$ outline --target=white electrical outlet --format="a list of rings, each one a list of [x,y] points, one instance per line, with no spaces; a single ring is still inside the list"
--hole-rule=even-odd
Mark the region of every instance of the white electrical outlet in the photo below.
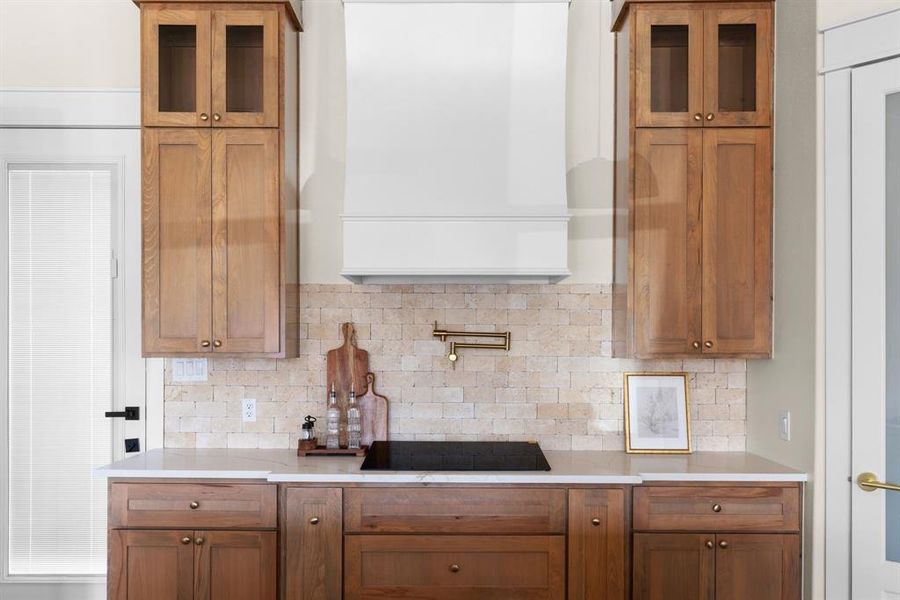
[[[790,411],[779,411],[779,436],[783,441],[791,441],[791,416]]]
[[[207,359],[183,359],[177,358],[172,360],[171,364],[172,370],[172,383],[206,382],[208,378],[208,366]]]
[[[256,399],[242,399],[242,418],[243,422],[256,422]]]

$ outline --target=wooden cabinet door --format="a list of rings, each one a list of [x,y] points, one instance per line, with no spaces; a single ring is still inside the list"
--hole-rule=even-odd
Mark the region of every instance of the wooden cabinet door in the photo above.
[[[657,6],[636,8],[636,27],[634,44],[635,58],[635,123],[637,127],[698,127],[704,125],[701,113],[703,109],[703,8],[686,8],[681,4],[676,8]]]
[[[634,325],[635,357],[647,357],[699,353],[701,314],[701,237],[700,216],[702,176],[701,171],[702,131],[687,129],[638,129],[635,134],[635,172],[633,212]]]
[[[378,600],[388,598],[405,598],[421,600],[562,600],[565,596],[565,537],[558,535],[549,536],[381,535],[348,535],[345,539],[345,562],[344,575],[346,600]]]
[[[705,10],[704,123],[708,126],[767,126],[772,124],[772,66],[773,48],[772,25],[773,13],[771,4],[748,4],[738,8],[709,8]]]
[[[279,11],[274,8],[260,10],[238,9],[217,10],[212,13],[212,67],[211,74],[212,96],[212,118],[214,127],[279,127]]]
[[[568,549],[568,600],[624,600],[626,591],[625,491],[621,489],[570,489],[569,494]]]
[[[716,561],[716,598],[732,600],[799,600],[801,596],[801,566],[799,534],[778,535],[774,534],[721,534],[717,536]]]
[[[193,600],[193,534],[190,530],[176,531],[109,530],[108,539],[108,597],[112,600]]]
[[[161,129],[145,128],[142,133],[143,148],[142,187],[143,355],[188,354],[208,351],[211,344],[211,250],[210,131],[199,129]]]
[[[249,353],[277,353],[281,350],[280,325],[283,300],[281,296],[281,207],[279,195],[279,132],[273,129],[222,129],[213,131],[212,168],[212,231],[213,349],[220,352]]]
[[[634,537],[633,560],[633,600],[713,600],[715,592],[715,535],[691,534],[635,533]],[[732,600],[732,596],[725,595],[718,598]]]
[[[210,125],[210,11],[194,9],[172,9],[162,5],[143,5],[141,11],[142,109],[142,125],[147,126],[201,127]]]
[[[194,591],[194,600],[276,600],[277,578],[277,566],[276,531],[196,531],[194,561],[195,574]]]
[[[722,128],[703,130],[703,351],[710,354],[752,357],[768,357],[771,352],[772,257],[772,189],[771,134],[768,128]]]
[[[286,488],[283,493],[284,518],[282,526],[283,594],[285,600],[342,600],[342,490],[338,488]]]

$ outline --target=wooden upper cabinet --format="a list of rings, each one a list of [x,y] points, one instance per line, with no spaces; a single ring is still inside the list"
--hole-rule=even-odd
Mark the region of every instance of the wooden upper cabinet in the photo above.
[[[707,125],[718,126],[769,126],[772,121],[772,10],[768,4],[750,4],[735,8],[709,8],[705,9],[704,80],[704,119]]]
[[[646,127],[678,127],[701,126],[704,122],[696,117],[703,111],[703,83],[702,79],[703,61],[703,10],[694,8],[665,9],[646,9],[642,7],[636,11],[637,26],[634,39],[635,57],[635,97],[636,125]]]
[[[210,82],[211,18],[209,10],[197,9],[171,8],[163,5],[150,5],[142,9],[142,124],[149,126],[199,127],[210,125]]]
[[[282,557],[283,600],[342,600],[342,488],[287,487],[282,490],[282,502],[283,510],[281,547]]]
[[[211,88],[213,127],[277,127],[279,123],[279,28],[278,11],[273,9],[260,10],[222,10],[212,12],[212,57]]]
[[[191,530],[171,531],[110,530],[108,538],[108,599],[113,600],[193,600],[194,572],[193,556],[194,536]]]
[[[277,534],[273,531],[194,531],[194,600],[276,600],[277,578]]]
[[[282,314],[281,257],[281,212],[279,196],[279,158],[277,129],[235,129],[214,131],[212,149],[212,323],[214,351],[229,353],[279,353]]]
[[[568,600],[626,600],[626,542],[625,489],[570,489],[569,493],[568,546]]]
[[[142,132],[142,192],[143,354],[195,353],[207,351],[211,345],[211,198],[210,131],[201,129],[146,129]]]
[[[715,570],[716,566],[715,535],[697,534],[635,533],[634,537],[633,560],[633,600],[711,600],[715,599]],[[731,600],[731,595],[720,598]]]
[[[634,271],[633,294],[635,355],[640,356],[682,355],[695,352],[700,340],[701,310],[701,195],[702,131],[689,129],[639,129],[635,135],[635,175],[633,217]]]
[[[730,129],[703,130],[703,352],[708,353],[754,357],[768,357],[771,348],[772,260],[772,184],[771,133],[768,128]]]

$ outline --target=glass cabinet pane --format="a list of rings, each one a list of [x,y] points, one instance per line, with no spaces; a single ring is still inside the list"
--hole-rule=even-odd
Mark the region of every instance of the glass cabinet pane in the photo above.
[[[197,34],[196,25],[166,25],[160,24],[159,29],[158,69],[159,75],[159,112],[196,112]]]
[[[751,112],[756,110],[756,67],[757,33],[755,24],[719,24],[718,29],[718,111],[741,112]]]
[[[651,112],[688,112],[689,25],[651,25]]]
[[[226,112],[247,112],[258,113],[263,111],[264,81],[263,49],[264,29],[263,25],[226,25]]]

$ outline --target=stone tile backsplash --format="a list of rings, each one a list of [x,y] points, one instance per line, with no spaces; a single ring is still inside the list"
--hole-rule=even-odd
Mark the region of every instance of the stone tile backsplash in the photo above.
[[[301,421],[306,414],[317,416],[323,429],[326,395],[325,352],[339,345],[340,323],[354,321],[359,345],[370,353],[370,370],[376,374],[376,390],[390,399],[390,439],[443,440],[538,440],[544,449],[623,450],[623,373],[642,371],[686,371],[689,375],[694,450],[745,451],[746,367],[745,360],[692,359],[688,360],[638,361],[611,358],[611,293],[609,285],[327,285],[301,284],[288,290],[288,306],[298,305],[297,322],[291,324],[300,340],[300,357],[292,359],[211,359],[207,383],[173,385],[167,360],[165,398],[165,446],[170,447],[228,447],[295,448]],[[448,344],[432,337],[433,322],[452,329],[511,330],[511,352],[462,349],[455,370],[446,357]],[[257,400],[257,422],[241,422],[240,408],[243,397]]]

